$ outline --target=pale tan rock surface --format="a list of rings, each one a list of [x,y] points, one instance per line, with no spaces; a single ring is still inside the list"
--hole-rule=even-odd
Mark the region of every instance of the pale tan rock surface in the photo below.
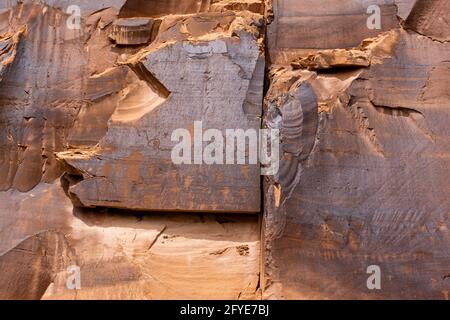
[[[0,264],[2,272],[0,279],[0,298],[5,299],[211,299],[236,299],[241,298],[254,299],[259,296],[259,265],[260,249],[258,216],[207,215],[156,213],[149,215],[136,215],[131,212],[100,210],[75,210],[59,184],[50,185],[40,184],[27,194],[12,190],[0,193],[0,219],[1,223]],[[71,274],[67,270],[72,264],[81,268],[81,290],[68,290],[66,283]]]

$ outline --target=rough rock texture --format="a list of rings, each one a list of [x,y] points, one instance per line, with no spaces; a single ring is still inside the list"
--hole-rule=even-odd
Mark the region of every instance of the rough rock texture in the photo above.
[[[170,134],[175,127],[191,129],[195,120],[204,120],[204,128],[260,128],[264,78],[263,16],[254,12],[220,10],[195,14],[172,4],[170,10],[161,2],[160,28],[154,29],[148,41],[129,29],[112,30],[122,24],[119,15],[134,5],[131,1],[0,1],[0,128],[0,266],[0,298],[13,299],[181,299],[254,299],[260,297],[260,223],[258,215],[239,215],[239,211],[257,213],[260,209],[260,165],[192,168],[178,169],[170,161]],[[81,268],[81,290],[69,290],[66,286],[71,264]],[[67,7],[75,4],[81,8],[81,24],[79,29],[69,29]],[[87,195],[90,183],[104,183],[107,177],[119,188],[100,187],[100,193]],[[68,164],[80,153],[88,156],[79,168]],[[124,210],[74,208],[74,205],[118,207]],[[183,214],[141,211],[146,209],[183,210]],[[196,214],[191,211],[217,211],[212,215]],[[208,192],[216,188],[216,199]],[[155,21],[153,13],[144,19]],[[88,175],[101,172],[106,177]],[[91,169],[88,163],[98,163]]]
[[[29,236],[10,250],[2,254],[0,258],[0,266],[3,274],[0,280],[0,299],[10,299],[33,300],[39,299],[44,295],[48,288],[52,283],[54,275],[59,271],[68,267],[73,254],[63,234],[51,231],[47,231]]]
[[[450,191],[448,187],[450,162],[450,54],[449,1],[441,0],[201,0],[0,0],[0,299],[450,299]],[[260,164],[174,164],[170,154],[177,142],[170,138],[175,129],[186,129],[194,140],[194,121],[202,121],[202,130],[278,128],[281,132],[280,169],[276,175],[260,178]],[[381,269],[381,290],[367,289],[368,267],[376,264]],[[73,266],[80,267],[81,288],[74,290],[66,286]],[[379,6],[381,28],[369,28],[368,19]],[[80,25],[74,17],[73,4],[80,9]]]
[[[137,78],[120,92],[116,108],[108,123],[107,133],[96,146],[90,149],[68,151],[59,153],[58,158],[67,166],[72,176],[78,176],[80,181],[71,180],[69,192],[79,205],[90,207],[110,207],[139,210],[242,212],[260,212],[260,170],[258,164],[218,164],[208,165],[191,162],[179,165],[172,162],[172,150],[179,141],[173,141],[172,132],[179,128],[187,128],[191,133],[191,137],[195,140],[194,121],[202,121],[203,130],[214,129],[222,131],[224,136],[226,129],[259,130],[261,121],[264,69],[264,60],[259,42],[260,34],[258,26],[262,27],[262,15],[226,13],[204,13],[193,16],[172,16],[162,22],[158,36],[152,44],[121,62]]]
[[[215,11],[224,12],[228,10],[241,11],[245,10],[256,13],[263,14],[265,13],[265,5],[264,1],[256,0],[212,0],[210,11]]]
[[[11,35],[6,35],[0,38],[0,83],[4,74],[7,74],[8,69],[16,57],[17,51],[21,37],[25,30],[24,28]]]
[[[445,0],[435,1],[427,1],[421,0],[416,2],[410,15],[406,21],[406,27],[412,29],[418,33],[426,36],[438,41],[450,41],[450,2]]]
[[[94,35],[90,38],[80,30],[71,30],[66,27],[66,15],[57,9],[34,2],[27,2],[18,5],[9,10],[9,27],[3,31],[7,35],[13,35],[23,31],[19,45],[7,63],[7,69],[3,76],[0,88],[1,117],[0,153],[0,191],[12,188],[25,192],[30,190],[41,182],[51,182],[60,176],[61,171],[55,160],[54,152],[65,149],[70,128],[79,111],[87,102],[84,96],[89,72],[95,72],[95,68],[100,68],[110,60],[109,49],[100,54],[97,49],[102,47],[101,36]],[[86,41],[91,44],[89,53],[84,47]],[[93,67],[93,60],[100,61]],[[93,26],[86,26],[87,30]],[[108,41],[105,35],[104,41]]]
[[[315,54],[311,54],[306,57],[301,57],[297,60],[293,61],[291,64],[294,68],[298,69],[321,70],[336,68],[361,67],[366,67],[370,65],[370,59],[366,51],[362,50],[342,49],[333,49],[335,50],[320,51]]]
[[[408,31],[398,27],[373,39],[366,39],[361,46],[370,50],[328,50],[297,57],[292,65],[272,66],[270,73],[270,88],[266,97],[265,126],[280,128],[282,133],[282,155],[279,175],[265,181],[265,297],[278,298],[396,299],[448,299],[450,287],[448,268],[450,261],[450,227],[449,151],[450,90],[447,84],[450,76],[450,43],[432,40],[437,37],[446,38],[436,30],[447,30],[448,12],[441,1],[419,1],[407,21]],[[369,290],[366,285],[369,265],[378,265],[381,270],[381,290]],[[285,9],[295,10],[294,2],[284,1]],[[340,42],[328,45],[344,47],[353,43]],[[421,30],[422,35],[409,30]]]

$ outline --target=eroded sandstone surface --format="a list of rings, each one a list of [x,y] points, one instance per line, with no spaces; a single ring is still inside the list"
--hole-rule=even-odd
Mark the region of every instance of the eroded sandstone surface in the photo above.
[[[23,0],[0,0],[0,271],[0,299],[10,299],[449,299],[450,286],[449,182],[450,124],[450,8],[447,0],[264,0]],[[202,132],[212,129],[223,133],[228,129],[256,130],[280,129],[280,169],[275,175],[261,177],[260,163],[206,163],[195,154],[195,132],[200,122]],[[174,164],[172,152],[177,143],[171,135],[179,128],[192,135],[191,163]],[[381,289],[371,290],[367,285],[369,265],[381,269]],[[73,289],[67,283],[75,266],[81,274],[81,287]],[[212,140],[199,143],[204,149]]]
[[[261,124],[264,66],[263,50],[260,46],[260,29],[263,25],[262,16],[248,13],[231,13],[201,13],[194,16],[171,16],[162,21],[157,37],[150,45],[134,54],[122,58],[117,68],[122,68],[133,77],[132,83],[119,92],[117,105],[108,123],[107,133],[94,148],[59,153],[58,158],[68,166],[72,176],[80,176],[81,181],[70,185],[69,193],[83,206],[101,206],[141,210],[248,212],[260,212],[260,172],[258,164],[239,165],[208,164],[196,163],[194,159],[177,166],[172,161],[172,150],[176,144],[171,134],[180,127],[192,132],[191,137],[195,140],[195,122],[201,122],[202,130],[251,129],[258,130]],[[116,71],[113,69],[96,76],[98,82],[103,75],[106,79]]]
[[[221,8],[218,1],[196,7],[199,1],[160,1],[144,10],[140,1],[1,1],[0,73],[0,133],[0,262],[2,270],[0,298],[42,299],[252,299],[260,297],[260,223],[258,213],[262,207],[259,164],[219,166],[196,165],[176,166],[171,162],[172,131],[178,128],[192,130],[195,121],[202,121],[203,129],[260,129],[261,123],[265,62],[264,51],[264,5],[254,6],[256,1],[226,2]],[[69,290],[66,285],[70,266],[78,266],[82,277],[80,290]],[[81,15],[78,20],[72,16],[78,12],[69,5],[77,5]]]
[[[110,210],[74,209],[59,183],[49,185],[41,184],[26,194],[11,190],[0,194],[0,217],[2,224],[0,251],[0,263],[2,274],[0,281],[0,298],[5,299],[221,299],[253,299],[259,297],[259,258],[260,254],[258,218],[254,216],[224,215],[213,216],[193,214],[154,213],[150,215],[135,215],[131,212],[114,211]],[[69,266],[79,266],[81,274],[81,290],[71,290],[67,289],[67,280],[71,275]]]
[[[265,126],[281,128],[282,136],[282,155],[279,175],[265,180],[265,229],[266,297],[296,299],[338,298],[353,299],[431,298],[448,299],[450,284],[447,274],[450,261],[449,234],[449,128],[450,91],[448,87],[450,43],[444,41],[449,12],[442,1],[418,1],[406,21],[407,29],[398,26],[373,38],[363,40],[359,46],[348,50],[346,41],[328,45],[333,47],[297,56],[288,63],[272,66],[269,74],[271,84],[266,97]],[[369,290],[366,284],[368,266],[377,265],[382,273],[381,290]],[[294,3],[280,1],[285,5]]]

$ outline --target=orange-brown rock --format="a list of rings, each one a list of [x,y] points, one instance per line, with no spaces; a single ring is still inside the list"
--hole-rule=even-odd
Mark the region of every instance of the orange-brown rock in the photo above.
[[[364,39],[374,37],[380,33],[399,26],[399,19],[405,20],[415,0],[387,0],[363,1],[359,0],[341,1],[317,0],[273,0],[273,21],[268,27],[268,46],[271,60],[275,63],[280,62],[284,63],[302,53],[311,53],[323,49],[345,49],[355,47]],[[368,7],[376,5],[380,10],[380,26],[368,28],[368,21],[373,13]]]
[[[311,54],[306,57],[302,57],[297,60],[294,60],[291,64],[295,69],[321,70],[335,68],[365,67],[370,66],[370,60],[367,51],[347,49],[333,49],[335,50],[321,51],[315,54]]]
[[[120,11],[120,17],[156,17],[174,14],[183,14],[198,13],[208,11],[210,4],[210,0],[184,0],[180,1],[176,0],[154,0],[150,1],[144,0],[127,0]]]
[[[17,48],[19,44],[22,35],[25,31],[25,28],[23,28],[16,33],[12,35],[6,35],[0,38],[0,83],[4,75],[2,74],[7,74],[7,70],[13,63],[17,54]]]
[[[0,265],[2,272],[0,278],[0,299],[7,299],[181,299],[255,299],[261,296],[259,285],[260,250],[258,217],[254,215],[217,215],[158,213],[147,215],[136,215],[132,212],[108,210],[74,210],[72,203],[58,183],[50,184],[41,184],[27,194],[11,190],[0,193],[0,219],[2,228],[0,232]],[[68,289],[67,284],[73,265],[80,268],[80,288],[76,290]],[[244,255],[241,248],[247,248]]]
[[[295,299],[448,299],[449,285],[446,269],[450,262],[449,239],[450,190],[446,186],[450,176],[448,128],[450,99],[448,87],[450,43],[433,40],[437,26],[430,26],[429,37],[397,27],[374,40],[363,42],[362,47],[370,48],[371,63],[352,63],[354,49],[326,51],[299,60],[302,65],[318,71],[294,70],[290,65],[273,67],[270,73],[271,84],[266,98],[265,125],[280,128],[282,135],[282,155],[279,174],[265,183],[265,297]],[[414,18],[419,8],[428,7],[421,12],[422,22],[433,21],[444,30],[447,12],[439,1],[424,1],[410,13]],[[367,286],[371,266],[378,266],[381,272],[381,288],[373,290]],[[355,68],[340,68],[343,64]]]
[[[450,54],[449,1],[443,0],[89,0],[0,0],[0,299],[449,299],[450,213],[450,139]],[[213,142],[194,140],[201,120],[200,134],[215,128],[213,146],[228,129],[257,130],[261,128],[280,130],[280,168],[273,176],[260,176],[265,164],[199,162],[198,149]],[[172,152],[177,142],[171,135],[179,129],[191,136],[191,164],[174,162]],[[251,151],[231,148],[249,160]],[[69,284],[75,274],[80,278],[75,287]],[[374,286],[373,275],[381,280]]]
[[[212,0],[211,7],[210,11],[216,11],[225,12],[229,10],[236,11],[248,11],[260,14],[265,14],[265,5],[264,1],[256,0]]]
[[[260,223],[258,215],[240,215],[235,212],[258,212],[260,208],[260,172],[258,164],[243,170],[237,164],[227,174],[218,166],[212,176],[205,171],[198,187],[204,190],[203,199],[194,199],[186,206],[178,199],[178,205],[186,213],[136,212],[130,201],[123,202],[122,210],[102,209],[75,209],[71,198],[71,184],[79,182],[79,171],[56,162],[55,155],[65,151],[74,158],[78,153],[92,155],[99,147],[103,157],[113,150],[101,147],[113,143],[124,154],[115,153],[119,164],[110,173],[119,172],[121,163],[127,178],[115,177],[125,188],[134,187],[133,157],[142,151],[145,156],[154,152],[159,165],[144,167],[163,178],[169,158],[159,157],[165,146],[145,137],[146,132],[160,135],[163,144],[167,136],[157,130],[160,119],[173,128],[192,125],[192,120],[212,117],[224,128],[239,126],[260,129],[264,77],[263,16],[245,10],[195,13],[172,5],[173,13],[162,8],[158,19],[165,22],[160,33],[150,36],[153,47],[146,47],[148,42],[128,29],[114,41],[109,38],[123,9],[130,6],[129,1],[81,1],[71,2],[81,8],[80,29],[67,28],[66,1],[50,1],[0,2],[0,59],[1,63],[0,100],[0,267],[0,298],[9,299],[211,299],[254,299],[260,297]],[[144,186],[146,196],[160,198],[162,202],[179,197],[164,190],[164,184],[155,176],[153,185]],[[150,121],[141,132],[143,149],[120,135],[144,118]],[[75,265],[81,269],[81,290],[67,288],[68,268]],[[222,182],[225,200],[212,205],[209,189]],[[153,108],[169,100],[177,101],[182,108],[186,99],[186,109],[181,113],[173,105],[166,110]],[[197,192],[187,176],[179,184],[192,199]],[[197,214],[189,211],[210,211],[223,203],[221,214]],[[112,200],[97,205],[116,207]],[[162,64],[171,60],[171,72]],[[246,203],[244,193],[246,187],[250,195]],[[155,15],[151,14],[141,19],[153,20]],[[194,181],[202,177],[191,172]],[[157,193],[149,192],[148,187],[158,189]],[[105,168],[115,163],[109,158]],[[213,48],[212,52],[203,52],[204,48]],[[241,199],[233,204],[232,197]],[[176,118],[186,122],[177,124]],[[132,157],[123,157],[129,151]],[[142,177],[151,177],[150,171]]]
[[[411,29],[418,33],[429,37],[435,40],[443,42],[446,41],[450,41],[450,5],[449,1],[441,0],[417,0],[410,15],[405,23],[406,27]]]

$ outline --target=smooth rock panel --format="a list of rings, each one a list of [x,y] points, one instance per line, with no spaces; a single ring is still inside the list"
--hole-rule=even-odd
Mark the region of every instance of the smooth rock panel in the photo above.
[[[208,11],[211,0],[140,0],[127,0],[120,10],[120,18],[137,17],[158,17],[173,14],[188,14]]]
[[[260,229],[257,215],[220,215],[154,213],[150,215],[138,215],[120,210],[109,210],[75,209],[59,183],[49,184],[41,183],[30,192],[24,193],[13,190],[0,193],[0,296],[4,299],[98,299],[102,300],[119,299],[257,299],[262,295],[259,285],[260,257]],[[67,288],[67,280],[74,275],[72,265],[80,268],[80,289],[72,290]]]
[[[415,0],[396,1],[392,0],[363,1],[357,0],[346,1],[310,0],[273,0],[273,10],[274,20],[268,27],[268,45],[272,63],[286,62],[300,53],[311,52],[322,49],[349,48],[357,46],[365,38],[373,37],[382,32],[399,26],[398,14],[404,16]],[[369,10],[369,6],[378,6],[380,15],[380,26],[368,27],[369,18],[378,11]]]
[[[290,66],[272,69],[265,119],[266,126],[279,126],[282,133],[282,156],[279,175],[265,185],[265,233],[266,297],[296,299],[447,299],[450,287],[446,276],[450,258],[449,233],[450,191],[448,187],[450,162],[449,123],[450,97],[447,84],[449,78],[448,65],[450,43],[441,43],[418,34],[396,29],[376,39],[371,46],[371,64],[350,69],[332,68],[331,72],[293,70]],[[367,284],[372,266],[379,267],[381,272],[381,290],[370,290]]]

